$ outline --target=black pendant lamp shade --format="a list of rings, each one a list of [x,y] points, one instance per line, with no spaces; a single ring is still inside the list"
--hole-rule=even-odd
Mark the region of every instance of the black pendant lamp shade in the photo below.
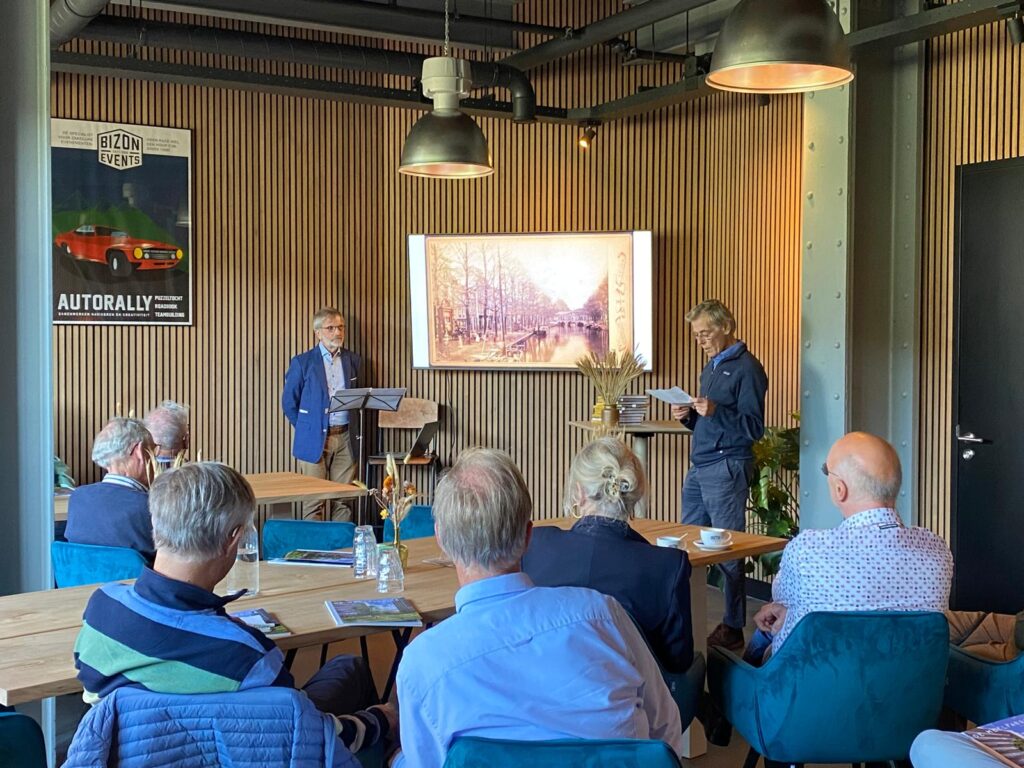
[[[808,91],[834,87],[852,81],[853,75],[849,50],[842,27],[834,11],[824,0],[741,0],[726,20],[716,42],[707,83],[717,89],[754,93],[784,93]]]

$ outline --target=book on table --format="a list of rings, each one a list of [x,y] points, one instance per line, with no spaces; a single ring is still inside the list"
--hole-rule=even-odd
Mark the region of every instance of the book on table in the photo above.
[[[1024,715],[1017,715],[969,730],[964,732],[983,749],[1007,765],[1016,768],[1024,768]]]
[[[292,632],[288,627],[279,621],[275,615],[261,608],[256,608],[230,613],[231,616],[258,630],[271,639],[275,639],[292,636]]]
[[[423,626],[422,620],[415,608],[407,599],[399,597],[360,600],[329,600],[324,602],[338,626],[377,626],[418,627]]]
[[[326,551],[320,550],[297,549],[288,552],[282,557],[266,561],[273,564],[332,566],[352,567],[354,560],[353,550],[347,549]]]

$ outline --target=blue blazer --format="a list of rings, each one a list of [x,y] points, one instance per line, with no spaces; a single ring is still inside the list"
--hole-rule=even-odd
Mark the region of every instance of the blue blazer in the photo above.
[[[312,349],[292,358],[286,374],[281,402],[285,416],[295,429],[292,452],[295,458],[311,463],[319,462],[323,454],[329,422],[330,393],[328,392],[326,374],[320,349],[318,345]],[[345,348],[340,352],[347,388],[358,388],[359,356]],[[349,436],[353,457],[358,456],[355,430],[349,429]]]
[[[683,672],[691,666],[693,649],[689,583],[691,566],[686,553],[682,550],[656,547],[626,525],[594,516],[586,516],[567,531],[551,526],[534,526],[528,550],[523,557],[523,570],[538,586],[568,586],[587,587],[616,598],[640,626],[655,656],[666,671]]]

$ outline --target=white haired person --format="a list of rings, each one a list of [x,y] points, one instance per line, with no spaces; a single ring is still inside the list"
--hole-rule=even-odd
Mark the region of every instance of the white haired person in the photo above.
[[[152,435],[155,445],[155,460],[166,468],[180,462],[189,446],[190,431],[188,406],[169,400],[164,400],[145,416],[144,423]]]
[[[93,441],[92,460],[107,471],[101,482],[82,486],[74,490],[69,499],[66,539],[73,543],[134,548],[152,563],[155,552],[148,502],[149,458],[154,449],[153,439],[143,423],[136,419],[117,417],[107,423]]]
[[[616,598],[638,623],[662,666],[675,673],[687,670],[693,659],[693,647],[689,585],[691,569],[687,554],[680,549],[655,547],[628,525],[636,504],[648,498],[646,476],[636,455],[620,440],[609,436],[590,442],[574,457],[564,489],[565,511],[579,519],[569,531],[548,525],[535,529],[523,561],[523,570],[538,586],[568,586],[589,587]]]
[[[463,454],[437,486],[433,508],[438,544],[453,561],[460,586],[454,615],[418,636],[406,650],[398,671],[402,750],[393,766],[441,768],[454,737],[475,736],[518,740],[619,738],[664,740],[678,754],[683,746],[679,711],[640,632],[616,600],[593,590],[573,587],[537,588],[519,566],[531,535],[532,502],[521,473],[506,453],[476,448]]]
[[[93,703],[126,685],[166,694],[225,693],[269,686],[295,687],[281,650],[261,632],[229,616],[224,608],[244,593],[221,597],[212,591],[234,566],[239,539],[253,520],[256,500],[245,477],[229,466],[212,462],[197,462],[166,471],[153,482],[151,501],[156,560],[133,584],[116,583],[103,586],[91,596],[84,613],[84,624],[75,644],[75,663],[86,701]],[[336,655],[302,689],[321,711],[335,716],[335,729],[342,742],[353,752],[387,738],[396,718],[390,707],[376,706],[377,696],[364,661],[359,657]]]

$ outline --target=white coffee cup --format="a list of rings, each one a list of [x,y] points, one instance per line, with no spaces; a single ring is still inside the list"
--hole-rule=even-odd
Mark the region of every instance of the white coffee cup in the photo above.
[[[715,547],[725,546],[731,543],[732,535],[730,531],[718,528],[701,529],[701,542],[704,546]]]
[[[658,547],[678,548],[682,537],[676,536],[665,535],[657,537],[656,542]]]

